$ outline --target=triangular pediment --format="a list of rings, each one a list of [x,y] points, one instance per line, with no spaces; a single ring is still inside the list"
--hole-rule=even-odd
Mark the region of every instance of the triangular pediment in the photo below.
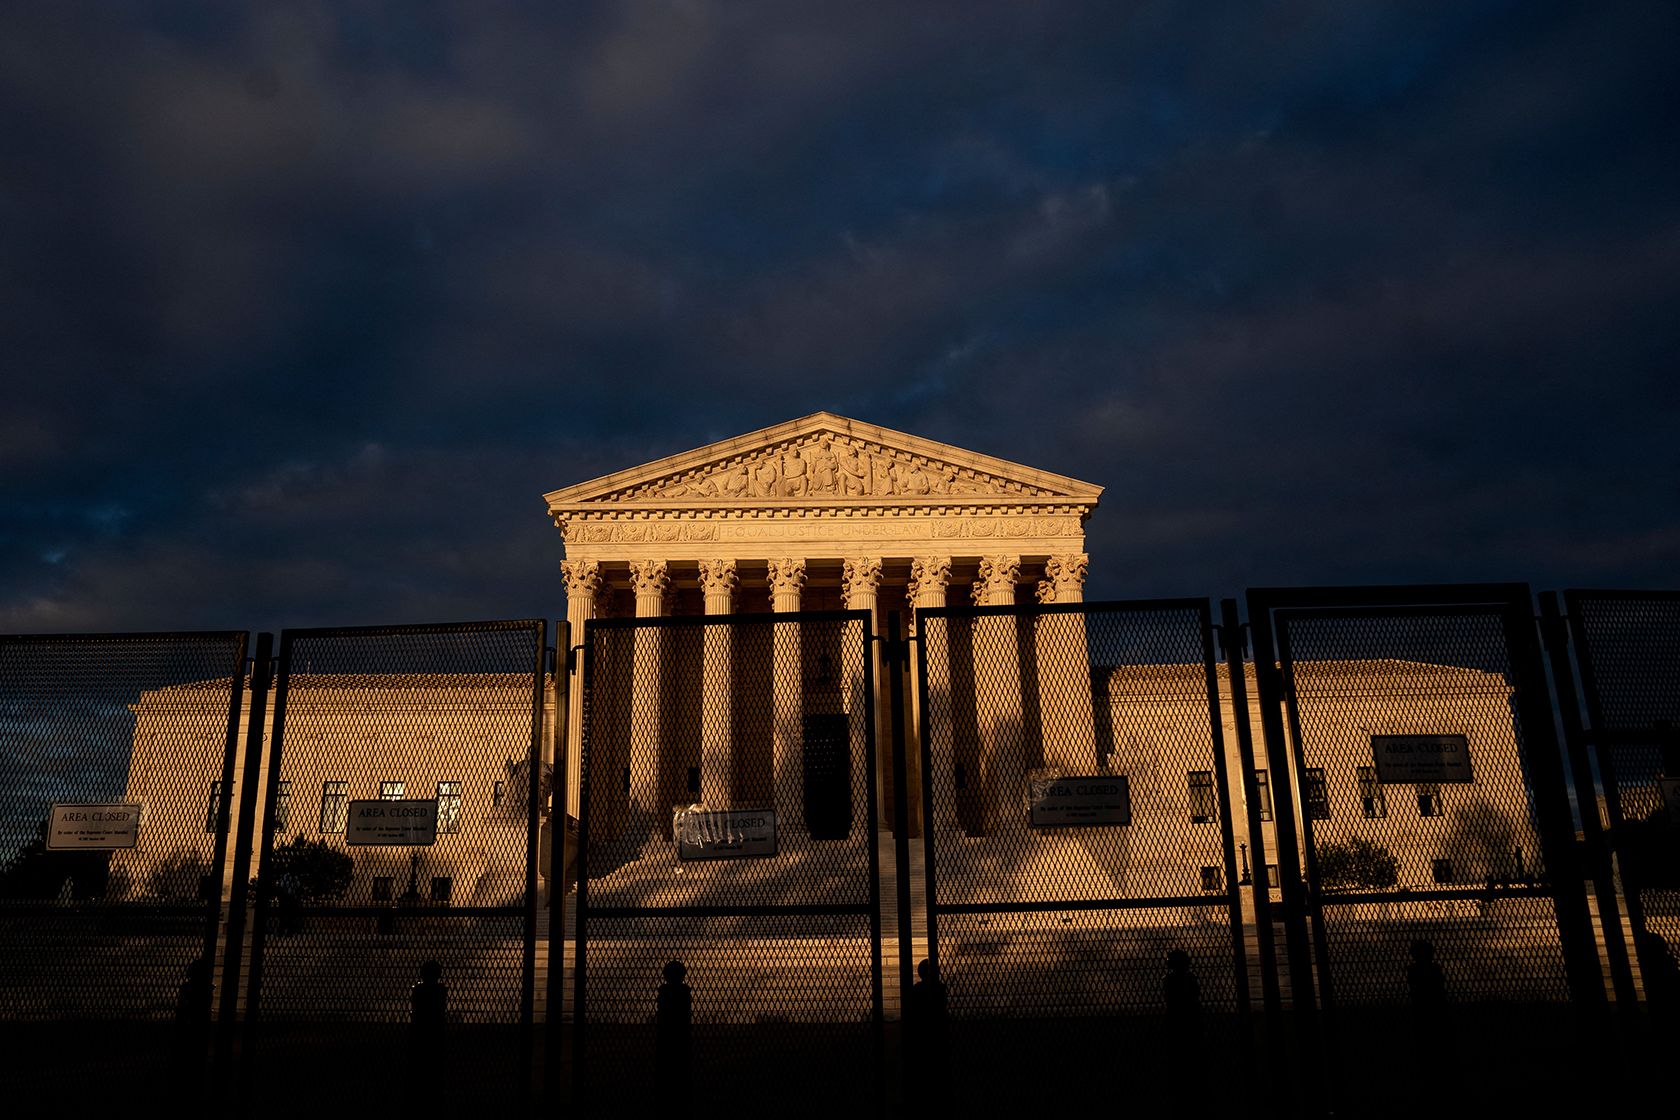
[[[545,494],[551,511],[627,503],[637,505],[803,505],[859,502],[968,503],[1061,501],[1093,505],[1103,491],[1099,486],[821,411],[806,417]]]

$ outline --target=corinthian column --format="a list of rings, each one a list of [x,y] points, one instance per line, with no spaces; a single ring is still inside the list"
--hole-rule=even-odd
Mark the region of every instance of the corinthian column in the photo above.
[[[581,646],[584,640],[585,623],[597,615],[597,599],[603,582],[599,563],[591,560],[562,561],[561,567],[567,594],[567,618],[572,646]],[[575,817],[579,813],[581,797],[581,760],[583,661],[581,656],[574,659],[574,667],[569,676],[565,758],[566,805],[568,814]],[[559,665],[566,665],[566,651],[560,651]],[[562,834],[559,827],[565,822],[556,822],[556,835]]]
[[[1034,645],[1037,665],[1023,667],[1023,672],[1037,672],[1043,713],[1044,765],[1078,773],[1092,772],[1097,764],[1093,704],[1085,623],[1082,613],[1051,613],[1037,617]],[[1049,556],[1045,566],[1046,579],[1041,585],[1041,600],[1061,604],[1081,603],[1088,560],[1086,553]]]
[[[977,816],[986,834],[992,832],[1001,818],[1005,824],[1017,824],[1016,803],[1025,811],[1025,789],[1022,687],[1017,618],[1005,616],[975,618],[973,649],[979,731],[979,787],[970,802],[970,821]],[[1018,556],[999,555],[981,558],[975,590],[980,606],[1013,606],[1020,564]]]
[[[791,828],[802,825],[802,771],[801,762],[803,690],[800,629],[796,624],[775,624],[773,628],[773,694],[774,716],[773,765],[778,819]],[[801,604],[802,589],[806,579],[806,561],[801,558],[784,558],[769,561],[768,572],[773,611],[777,613],[798,612]]]
[[[664,632],[649,628],[635,631],[632,694],[630,748],[631,792],[635,807],[650,815],[655,828],[667,824],[670,806],[661,804],[663,760],[660,756],[662,656]],[[638,618],[660,617],[669,580],[667,562],[660,560],[631,561],[630,566]]]
[[[731,628],[723,625],[704,626],[704,667],[701,745],[702,804],[714,809],[727,807],[730,802],[732,703]],[[738,579],[736,561],[732,559],[703,559],[699,566],[706,615],[730,615],[733,609],[733,598]]]

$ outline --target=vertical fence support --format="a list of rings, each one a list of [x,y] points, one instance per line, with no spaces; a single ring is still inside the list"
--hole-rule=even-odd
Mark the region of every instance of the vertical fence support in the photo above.
[[[215,1078],[219,1097],[230,1089],[238,1027],[238,1016],[250,892],[250,871],[254,839],[258,831],[257,808],[267,720],[268,694],[272,677],[273,634],[265,632],[258,635],[250,676],[250,699],[244,749],[244,769],[240,780],[239,829],[235,846],[223,973],[223,987],[215,1061]]]
[[[568,665],[572,656],[570,622],[562,620],[556,622],[556,640],[554,649],[555,715],[551,733],[554,750],[550,851],[550,924],[549,928],[547,1009],[544,1038],[544,1093],[547,1106],[557,1111],[562,1106],[563,1020],[565,993],[564,961],[567,882],[565,862],[570,760],[565,757],[569,741],[570,695]]]
[[[908,784],[907,774],[904,682],[906,642],[902,638],[903,619],[899,611],[889,613],[883,669],[889,679],[892,756],[894,831],[897,870],[896,885],[900,1023],[900,1051],[901,1091],[906,1090],[911,1076],[908,1046],[910,1033],[916,1026],[910,1022],[911,992],[914,981],[914,930],[910,868]]]

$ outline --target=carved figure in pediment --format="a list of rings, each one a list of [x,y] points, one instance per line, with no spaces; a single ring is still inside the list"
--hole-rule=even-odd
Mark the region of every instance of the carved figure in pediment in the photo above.
[[[808,456],[810,464],[810,488],[813,493],[831,494],[837,491],[839,476],[839,460],[832,449],[832,440],[824,436],[818,445],[810,451]]]
[[[930,470],[930,485],[933,493],[940,494],[949,494],[951,490],[951,484],[955,477],[955,471],[949,467],[941,466]]]
[[[932,489],[932,480],[924,464],[918,461],[908,470],[903,479],[906,492],[913,495],[927,495]]]
[[[950,493],[954,495],[969,494],[981,495],[991,493],[991,487],[981,480],[971,477],[954,477],[950,484]]]
[[[752,466],[751,473],[751,496],[758,498],[769,498],[777,496],[778,492],[777,486],[779,473],[776,459],[767,455]]]
[[[808,488],[807,465],[797,448],[790,448],[781,460],[782,491],[785,496],[794,497],[804,496]]]
[[[838,469],[844,494],[848,496],[862,496],[869,493],[868,472],[868,463],[860,456],[856,447],[847,445],[839,458]]]
[[[750,478],[748,466],[744,463],[739,463],[730,468],[725,468],[722,485],[723,493],[730,498],[741,498],[747,495],[750,485]]]
[[[871,481],[869,493],[873,496],[890,496],[893,492],[893,483],[892,472],[894,465],[892,460],[882,455],[871,455],[870,459],[871,471]]]

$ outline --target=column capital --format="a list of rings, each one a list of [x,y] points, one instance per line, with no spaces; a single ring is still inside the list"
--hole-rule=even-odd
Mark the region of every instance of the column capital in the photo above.
[[[806,580],[806,561],[802,558],[781,558],[768,561],[768,578],[772,594],[797,594],[801,592]]]
[[[649,596],[662,596],[669,584],[668,562],[661,560],[638,560],[629,562],[633,588],[638,598]]]
[[[568,597],[592,601],[602,587],[602,574],[599,562],[591,560],[566,560],[561,562],[561,569]]]
[[[913,606],[944,605],[952,562],[949,557],[932,556],[913,559],[907,589],[907,598]],[[931,602],[937,597],[937,604]]]
[[[1089,558],[1087,553],[1050,556],[1045,564],[1046,582],[1052,585],[1054,590],[1053,602],[1070,603],[1083,602],[1083,587],[1086,577]]]
[[[846,559],[843,564],[843,599],[848,609],[864,609],[860,606],[854,606],[860,599],[867,598],[872,605],[882,579],[882,558]]]
[[[699,561],[700,580],[704,594],[708,596],[733,594],[738,582],[737,561],[731,558],[703,559]]]
[[[1035,590],[1035,594],[1038,604],[1045,605],[1055,603],[1057,599],[1056,585],[1048,579],[1038,581]]]
[[[977,601],[984,605],[1010,605],[1014,603],[1015,585],[1019,576],[1020,561],[1018,556],[999,555],[984,557],[980,561],[975,589]]]

